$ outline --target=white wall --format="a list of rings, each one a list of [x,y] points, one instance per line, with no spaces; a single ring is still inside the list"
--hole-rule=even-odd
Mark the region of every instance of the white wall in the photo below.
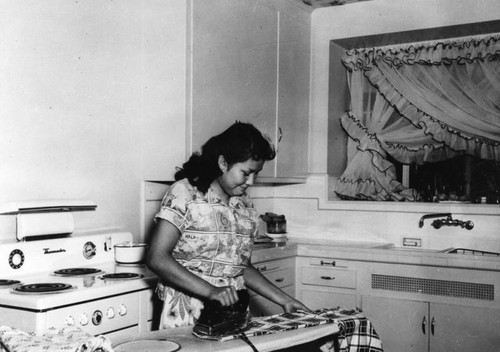
[[[500,210],[487,209],[488,215],[478,214],[468,208],[452,208],[416,206],[410,207],[406,204],[396,205],[392,203],[380,204],[367,210],[363,203],[343,202],[330,203],[326,201],[329,184],[326,175],[327,166],[328,110],[329,46],[331,40],[335,39],[438,27],[495,20],[500,20],[500,7],[497,0],[375,0],[315,10],[312,14],[312,35],[310,135],[310,170],[312,174],[305,185],[285,185],[271,188],[260,186],[251,190],[261,213],[272,211],[285,214],[291,223],[291,232],[302,232],[311,234],[310,229],[315,229],[323,235],[342,240],[392,242],[400,246],[403,236],[422,238],[424,248],[441,248],[462,246],[500,251],[498,229],[500,225]],[[475,221],[475,228],[471,231],[453,227],[436,230],[429,226],[431,221],[427,220],[423,229],[418,228],[419,218],[426,213],[453,211],[455,219]]]
[[[75,213],[76,229],[119,227],[138,235],[140,231],[142,180],[152,174],[143,168],[148,162],[162,160],[168,169],[173,169],[180,158],[184,160],[185,80],[185,30],[186,8],[175,1],[113,0],[22,0],[18,1],[0,0],[0,203],[29,199],[89,199],[98,204],[97,212]],[[154,129],[145,119],[162,122],[170,133],[163,137],[164,150],[143,142]],[[0,215],[0,238],[11,238],[15,230],[15,216]],[[144,152],[157,151],[156,160]],[[175,23],[181,24],[177,34]]]

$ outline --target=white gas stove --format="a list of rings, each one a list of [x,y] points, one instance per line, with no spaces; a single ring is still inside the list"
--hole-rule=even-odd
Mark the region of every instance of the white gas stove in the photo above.
[[[101,231],[88,233],[76,234],[60,238],[42,239],[31,241],[8,241],[0,242],[0,324],[17,328],[26,331],[42,331],[50,327],[77,326],[94,335],[101,334],[116,336],[150,331],[152,326],[154,297],[153,293],[157,280],[155,275],[143,264],[131,265],[122,265],[115,263],[113,245],[133,240],[132,234],[125,232]]]

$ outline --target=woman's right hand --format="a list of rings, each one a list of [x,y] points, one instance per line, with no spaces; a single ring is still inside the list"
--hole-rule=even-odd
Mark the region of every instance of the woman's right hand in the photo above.
[[[214,286],[208,298],[209,299],[214,301],[218,301],[222,306],[226,307],[231,305],[237,302],[239,298],[236,290],[233,286],[229,286],[217,287]]]

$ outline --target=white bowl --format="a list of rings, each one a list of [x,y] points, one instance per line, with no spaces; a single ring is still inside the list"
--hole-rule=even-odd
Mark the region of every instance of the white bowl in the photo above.
[[[145,259],[148,246],[146,243],[136,242],[124,242],[114,246],[115,256],[115,261],[120,264],[133,264],[142,263]]]

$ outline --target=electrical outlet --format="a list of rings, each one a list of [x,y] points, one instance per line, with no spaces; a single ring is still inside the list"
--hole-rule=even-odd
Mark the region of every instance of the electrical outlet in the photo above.
[[[411,237],[403,237],[403,241],[402,243],[403,247],[422,247],[422,240],[421,238]]]

